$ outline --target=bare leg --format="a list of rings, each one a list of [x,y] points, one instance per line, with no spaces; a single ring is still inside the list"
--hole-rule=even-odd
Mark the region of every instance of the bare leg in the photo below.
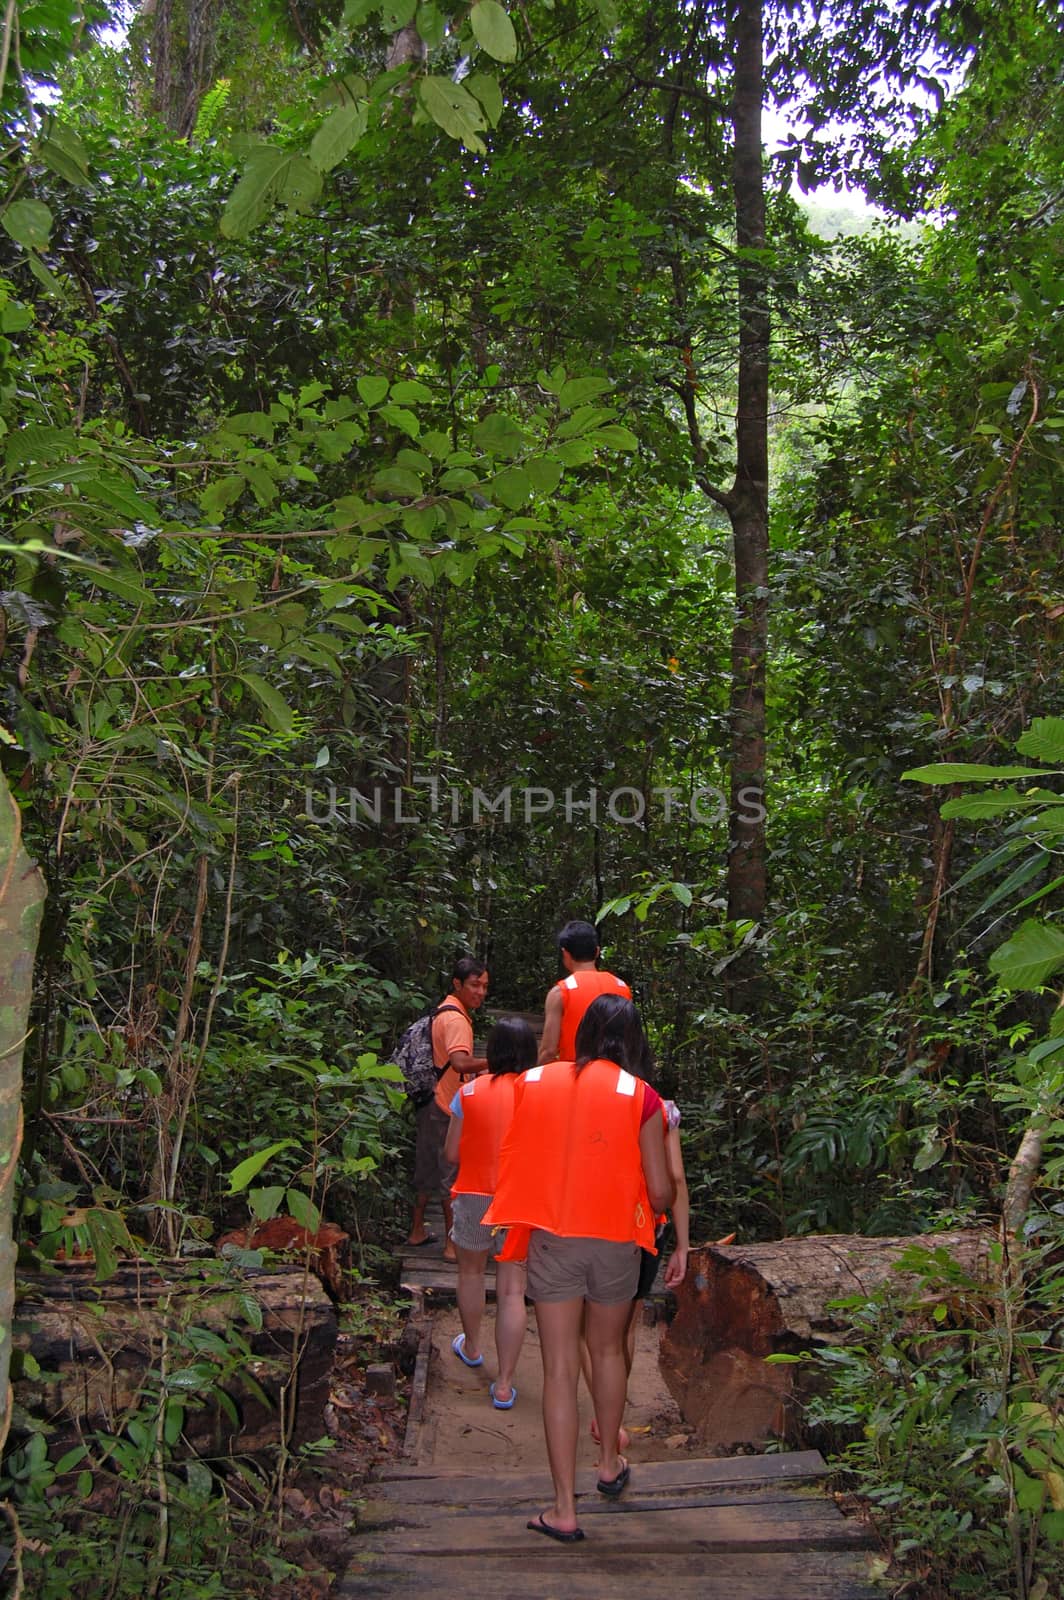
[[[609,1482],[621,1472],[618,1446],[619,1434],[626,1397],[628,1375],[625,1357],[625,1336],[631,1301],[611,1305],[587,1302],[586,1333],[592,1371],[592,1395],[601,1438],[601,1478]]]
[[[582,1332],[580,1356],[581,1360],[581,1369],[588,1391],[592,1393],[592,1382],[591,1359],[586,1340],[586,1309]],[[633,1302],[626,1337],[626,1368],[629,1376],[634,1356],[636,1309],[642,1302]],[[627,1449],[630,1442],[630,1435],[622,1425],[618,1430],[617,1449],[622,1452]],[[602,1443],[597,1416],[593,1414],[590,1429],[592,1437],[596,1443]]]
[[[485,1304],[485,1270],[488,1251],[472,1251],[459,1247],[457,1251],[458,1268],[457,1289],[457,1300],[460,1317],[465,1335],[465,1353],[472,1361],[482,1354],[479,1339]]]
[[[527,1315],[524,1296],[525,1286],[525,1268],[523,1262],[496,1262],[496,1303],[495,1338],[499,1375],[495,1385],[496,1398],[504,1401],[510,1398],[516,1366],[527,1327]]]
[[[584,1303],[581,1298],[558,1302],[537,1302],[536,1309],[543,1368],[543,1417],[548,1457],[555,1493],[554,1504],[543,1515],[546,1521],[561,1531],[570,1532],[576,1528],[575,1485],[578,1424],[577,1395],[580,1329]]]
[[[418,1191],[415,1195],[415,1203],[410,1227],[406,1243],[414,1245],[422,1243],[428,1234],[425,1225],[425,1218],[429,1197],[427,1191]]]
[[[443,1259],[450,1261],[457,1260],[456,1248],[451,1236],[451,1232],[453,1225],[453,1206],[452,1199],[449,1193],[442,1193],[441,1199],[445,1228],[445,1242],[443,1250]],[[486,1263],[486,1251],[484,1257]]]

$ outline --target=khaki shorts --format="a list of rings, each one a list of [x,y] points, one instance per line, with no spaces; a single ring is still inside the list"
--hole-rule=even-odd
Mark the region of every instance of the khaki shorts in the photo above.
[[[535,1229],[530,1236],[528,1255],[528,1296],[535,1302],[559,1302],[579,1298],[605,1305],[633,1300],[639,1276],[641,1253],[638,1245],[591,1238],[565,1238]]]
[[[491,1251],[493,1255],[502,1250],[506,1238],[506,1230],[483,1225],[481,1220],[493,1196],[470,1193],[461,1193],[453,1196],[453,1225],[449,1236],[459,1248],[471,1251]]]

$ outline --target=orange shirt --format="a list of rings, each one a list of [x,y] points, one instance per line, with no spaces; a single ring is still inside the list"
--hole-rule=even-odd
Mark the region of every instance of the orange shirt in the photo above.
[[[472,1056],[474,1039],[472,1017],[453,992],[439,1003],[447,1009],[441,1011],[432,1022],[431,1033],[434,1062],[437,1068],[446,1068],[437,1084],[435,1099],[440,1109],[449,1114],[450,1101],[463,1081],[459,1074],[447,1065],[452,1052],[465,1050]]]
[[[556,985],[562,997],[562,1016],[558,1048],[558,1059],[575,1061],[575,1040],[578,1027],[591,1003],[602,994],[618,994],[627,999],[631,999],[631,991],[627,983],[606,971],[588,969],[571,973]]]

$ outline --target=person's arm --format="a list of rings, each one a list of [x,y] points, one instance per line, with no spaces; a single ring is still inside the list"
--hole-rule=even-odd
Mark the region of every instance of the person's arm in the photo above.
[[[538,1053],[538,1063],[543,1064],[554,1061],[557,1057],[563,1012],[563,995],[556,985],[549,991],[545,1001],[544,1014],[545,1020]]]
[[[641,1127],[639,1139],[641,1157],[650,1205],[657,1214],[667,1211],[673,1203],[676,1190],[675,1182],[670,1171],[666,1153],[663,1123],[660,1115],[654,1114]]]
[[[486,1069],[488,1064],[486,1057],[476,1057],[467,1050],[453,1050],[448,1057],[448,1066],[462,1077],[474,1075]]]
[[[676,1288],[686,1275],[689,1247],[690,1203],[678,1128],[670,1128],[665,1139],[667,1164],[675,1186],[675,1198],[672,1205],[671,1214],[676,1236],[676,1245],[666,1265],[664,1279],[665,1287]]]
[[[458,1166],[460,1157],[460,1147],[463,1124],[463,1117],[452,1114],[450,1118],[444,1145],[444,1160],[448,1165]]]

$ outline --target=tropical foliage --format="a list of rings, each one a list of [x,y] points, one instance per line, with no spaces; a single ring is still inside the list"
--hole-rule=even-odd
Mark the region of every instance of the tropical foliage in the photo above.
[[[103,1270],[119,1249],[179,1251],[247,1213],[342,1221],[372,1274],[405,1223],[410,1130],[387,1050],[465,948],[488,959],[495,1005],[533,1009],[554,976],[552,931],[570,915],[599,916],[611,963],[633,978],[668,1090],[681,1100],[696,1221],[705,1232],[914,1231],[1006,1211],[1010,1234],[1042,1248],[1059,1168],[1059,789],[1064,760],[1060,688],[1061,33],[1043,0],[896,7],[850,0],[825,17],[793,4],[552,0],[207,6],[180,0],[133,14],[12,0],[0,59],[7,191],[0,219],[0,753],[22,836],[47,885],[29,1026],[0,1033],[23,1045],[24,1128],[13,1228],[27,1265],[86,1249]],[[44,1505],[43,1434],[21,1418],[7,1490]],[[1056,1492],[1028,1434],[1003,1444],[1014,1496]],[[844,180],[877,202],[825,230],[804,191]],[[980,1491],[948,1527],[987,1574]],[[881,1369],[852,1367],[844,1410],[884,1405]],[[1057,1525],[1047,1522],[1017,1570],[1032,1597]],[[931,1474],[947,1452],[941,1396],[927,1413]],[[1044,1378],[1008,1406],[1053,1405]]]

